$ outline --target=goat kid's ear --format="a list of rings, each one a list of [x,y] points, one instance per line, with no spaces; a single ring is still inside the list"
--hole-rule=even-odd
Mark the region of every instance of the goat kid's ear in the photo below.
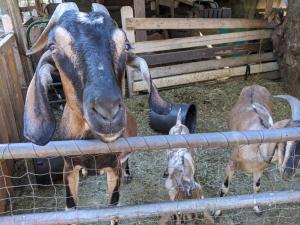
[[[34,143],[39,145],[43,145],[47,144],[53,135],[55,128],[55,118],[50,106],[48,98],[48,86],[52,81],[51,74],[55,68],[50,64],[46,62],[50,56],[47,52],[41,57],[34,76],[29,86],[26,97],[24,112],[24,136],[30,141]]]
[[[285,119],[274,123],[270,128],[273,129],[280,128],[284,128],[288,126],[288,124],[292,121],[289,119]]]

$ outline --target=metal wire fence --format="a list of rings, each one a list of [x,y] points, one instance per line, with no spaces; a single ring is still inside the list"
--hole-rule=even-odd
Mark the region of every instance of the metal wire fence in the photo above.
[[[289,129],[263,131],[235,132],[196,134],[184,136],[153,136],[123,139],[119,139],[116,143],[106,144],[99,141],[70,141],[52,142],[42,147],[27,143],[12,144],[8,145],[4,144],[0,145],[0,154],[2,159],[15,159],[14,172],[11,176],[2,175],[1,178],[11,179],[12,185],[0,188],[9,193],[7,197],[0,199],[7,202],[7,207],[0,217],[0,224],[68,224],[72,223],[93,224],[107,224],[111,218],[120,219],[120,224],[158,224],[162,214],[168,216],[169,224],[173,219],[172,214],[182,214],[188,212],[200,212],[206,210],[225,209],[222,216],[215,219],[216,224],[300,224],[299,206],[300,194],[298,190],[300,186],[300,181],[297,175],[290,181],[282,181],[276,163],[264,172],[261,182],[262,194],[252,195],[252,174],[240,173],[236,174],[231,185],[229,197],[218,198],[220,186],[224,178],[224,169],[229,158],[231,146],[238,143],[243,144],[292,140],[300,140],[300,128]],[[80,178],[78,194],[79,198],[77,210],[65,212],[65,192],[63,183],[61,179],[54,179],[58,175],[62,176],[62,171],[55,172],[51,165],[51,158],[68,155],[75,158],[81,155],[89,155],[91,160],[102,154],[121,151],[120,150],[134,152],[130,157],[129,162],[131,173],[133,177],[130,183],[122,182],[120,190],[120,207],[107,208],[108,191],[106,177],[98,172],[96,168],[88,168],[88,173],[95,176],[81,176]],[[201,184],[204,192],[205,200],[191,200],[183,202],[166,203],[169,199],[165,184],[164,172],[167,166],[166,149],[173,147],[196,147],[196,169],[195,180]],[[34,168],[31,158],[39,157],[48,157],[50,171],[38,175]],[[198,217],[188,218],[185,222],[189,224],[204,224],[209,223],[200,213]],[[47,184],[37,184],[37,178],[51,174],[53,175]],[[251,207],[256,203],[261,205],[263,213],[261,216],[256,216]]]

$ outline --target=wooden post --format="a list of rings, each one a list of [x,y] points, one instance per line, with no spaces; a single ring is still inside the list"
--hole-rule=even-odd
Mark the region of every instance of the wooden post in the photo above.
[[[129,6],[125,6],[121,8],[121,12],[122,28],[126,34],[127,36],[127,38],[130,44],[134,44],[135,42],[135,35],[134,30],[127,30],[127,26],[126,21],[127,18],[133,18],[133,11],[131,7]],[[132,83],[133,75],[133,71],[130,67],[126,66],[127,79],[129,95],[131,96],[133,92],[132,91],[132,87],[133,81]],[[122,92],[124,96],[125,93],[125,87],[122,87]],[[121,82],[125,85],[125,81]]]
[[[0,2],[0,15],[3,14],[7,14],[8,12],[7,6],[4,0],[3,2],[2,0]]]
[[[25,79],[27,84],[28,86],[33,76],[33,70],[31,60],[26,56],[27,44],[26,37],[20,14],[20,12],[17,1],[15,0],[4,0],[6,3],[10,17],[11,17],[14,28],[14,32],[17,40],[18,47],[20,52],[21,61],[24,71]]]
[[[145,8],[145,0],[134,0],[134,16],[137,17],[145,18],[146,17]],[[136,40],[139,41],[143,41],[147,40],[147,38],[146,31],[138,30],[140,31],[136,31]]]
[[[273,41],[274,50],[277,55],[280,68],[281,75],[284,81],[287,92],[300,98],[300,35],[300,19],[299,15],[300,9],[300,0],[288,0],[288,9],[287,14],[283,23],[275,29],[272,39]]]

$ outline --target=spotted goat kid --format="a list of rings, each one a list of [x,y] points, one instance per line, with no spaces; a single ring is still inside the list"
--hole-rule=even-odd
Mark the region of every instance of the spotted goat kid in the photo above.
[[[168,165],[168,176],[166,181],[165,186],[168,191],[169,196],[172,201],[176,200],[191,199],[204,199],[202,188],[200,184],[195,181],[194,177],[195,171],[194,156],[195,154],[193,149],[181,148],[175,148],[167,151]],[[180,114],[182,110],[179,110],[176,123],[169,131],[169,135],[180,135],[189,134],[189,129],[182,123]],[[194,214],[180,215],[179,214],[174,216],[175,218],[176,224],[182,224],[182,222],[195,218],[198,215]],[[214,220],[208,212],[204,212],[204,216],[210,223],[214,223]],[[166,224],[170,217],[171,216],[163,216],[160,221],[160,224]]]

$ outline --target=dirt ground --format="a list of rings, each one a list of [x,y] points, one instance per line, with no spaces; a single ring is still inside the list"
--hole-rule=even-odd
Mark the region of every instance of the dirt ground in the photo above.
[[[196,132],[227,131],[226,119],[229,111],[235,102],[241,90],[245,86],[253,84],[259,84],[267,87],[272,94],[283,94],[282,82],[265,80],[253,77],[249,80],[237,79],[215,84],[206,85],[200,84],[169,90],[161,91],[161,95],[173,102],[192,102],[197,105],[198,115]],[[162,177],[167,164],[165,151],[155,151],[151,153],[135,153],[131,155],[129,162],[133,179],[130,184],[122,184],[120,205],[129,205],[158,202],[169,200],[164,186],[165,178]],[[31,212],[34,207],[36,212],[45,211],[64,210],[64,191],[61,184],[40,188],[31,188],[28,184],[28,176],[26,165],[30,170],[31,162],[22,160],[16,163],[14,175],[20,179],[14,179],[15,185],[23,185],[15,189],[11,207],[8,211],[13,210],[13,214]],[[264,224],[268,225],[279,224],[300,224],[299,204],[287,204],[283,205],[273,205],[262,207],[263,215],[257,217],[251,209],[230,210],[224,211],[222,216],[216,220],[216,224],[229,225],[252,225]],[[222,148],[197,149],[196,180],[204,187],[205,197],[212,197],[217,196],[223,179],[224,169],[232,149]],[[80,179],[79,202],[80,207],[85,208],[106,206],[106,182],[105,175],[85,177]],[[279,176],[276,164],[266,171],[261,182],[262,191],[294,190],[300,187],[299,175],[289,182],[283,181]],[[126,100],[128,107],[138,120],[139,135],[149,135],[156,134],[148,127],[148,107],[146,94]],[[230,195],[234,195],[252,193],[252,175],[238,172],[234,178],[231,187]],[[273,112],[275,121],[291,116],[288,104],[280,101],[274,101]],[[158,218],[149,218],[141,221],[121,221],[121,224],[158,224]],[[191,224],[206,224],[201,218],[188,223]]]

